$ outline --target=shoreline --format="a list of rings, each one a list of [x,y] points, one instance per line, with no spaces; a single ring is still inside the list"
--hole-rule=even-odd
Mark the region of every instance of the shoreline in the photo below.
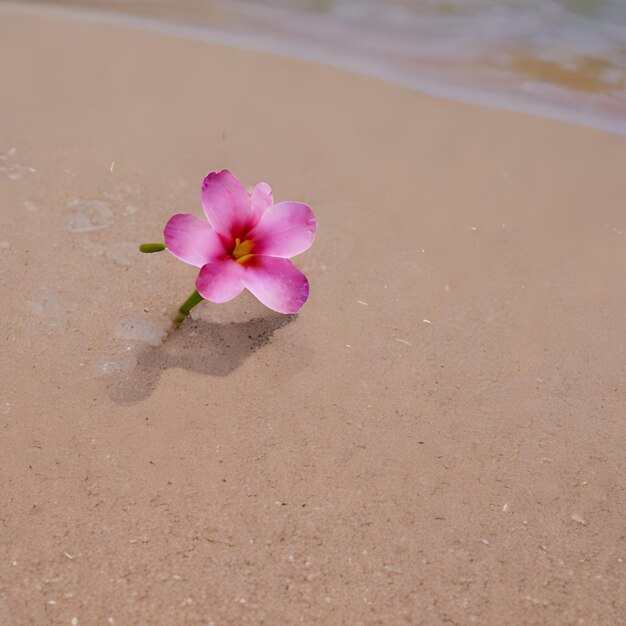
[[[209,25],[193,24],[113,10],[65,5],[52,5],[35,3],[2,2],[0,6],[0,15],[23,15],[75,21],[79,23],[108,25],[166,36],[221,45],[247,51],[264,53],[314,63],[382,81],[389,84],[407,88],[418,93],[451,101],[481,106],[493,109],[521,113],[536,117],[581,126],[619,135],[626,136],[626,116],[608,112],[592,113],[553,103],[540,102],[524,96],[520,92],[511,93],[485,85],[473,85],[459,81],[442,80],[435,70],[430,74],[424,69],[419,71],[398,69],[383,61],[361,60],[359,56],[345,51],[330,50],[313,42],[303,43],[277,35],[228,32],[225,28],[216,28]]]

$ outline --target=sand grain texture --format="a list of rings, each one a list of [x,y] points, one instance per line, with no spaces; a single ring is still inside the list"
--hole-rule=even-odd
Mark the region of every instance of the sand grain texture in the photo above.
[[[112,27],[6,15],[0,20],[0,120],[0,297],[3,321],[0,372],[0,624],[624,624],[625,392],[626,139],[573,126],[438,100],[320,66]],[[199,185],[206,170],[230,167],[249,185],[267,179],[278,198],[310,202],[320,220],[317,243],[296,261],[312,281],[312,298],[296,319],[276,316],[245,296],[223,307],[205,305],[162,345],[158,341],[173,310],[192,288],[194,271],[166,254],[138,255],[135,244],[157,239],[172,212],[200,212]]]

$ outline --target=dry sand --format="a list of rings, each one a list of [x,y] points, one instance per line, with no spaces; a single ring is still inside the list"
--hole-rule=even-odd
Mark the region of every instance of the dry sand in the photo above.
[[[626,139],[560,123],[439,100],[317,65],[111,27],[5,15],[0,20],[0,239],[2,324],[0,374],[0,624],[190,624],[623,624],[625,612],[625,389]],[[310,202],[321,224],[316,245],[297,261],[312,283],[311,299],[296,320],[274,315],[246,296],[222,307],[205,303],[163,345],[158,342],[174,309],[193,287],[194,271],[167,254],[139,255],[136,243],[157,239],[172,212],[200,212],[199,185],[206,170],[230,167],[249,185],[266,179],[278,198]]]

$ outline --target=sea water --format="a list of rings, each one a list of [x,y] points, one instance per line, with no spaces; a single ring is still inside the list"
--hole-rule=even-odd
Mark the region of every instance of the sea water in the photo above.
[[[74,19],[117,23],[126,26],[307,59],[381,78],[425,93],[550,117],[626,134],[626,0],[243,0],[120,0],[115,3],[116,12],[108,11],[105,0],[74,0],[70,8],[54,1],[37,6],[5,2],[0,10],[35,10],[62,13]]]

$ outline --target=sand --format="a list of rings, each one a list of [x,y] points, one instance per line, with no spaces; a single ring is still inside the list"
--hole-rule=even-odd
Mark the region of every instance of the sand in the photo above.
[[[626,615],[624,574],[626,293],[625,138],[552,121],[440,100],[318,65],[108,26],[16,15],[0,17],[0,268],[2,319],[0,377],[0,624],[622,624]],[[320,222],[316,245],[296,261],[312,281],[311,299],[296,318],[279,317],[245,295],[224,306],[202,304],[176,332],[160,342],[175,309],[193,288],[194,270],[167,254],[139,255],[136,244],[159,239],[164,223],[173,212],[200,212],[199,186],[207,170],[231,168],[248,186],[266,179],[279,199],[299,199],[312,205]]]

